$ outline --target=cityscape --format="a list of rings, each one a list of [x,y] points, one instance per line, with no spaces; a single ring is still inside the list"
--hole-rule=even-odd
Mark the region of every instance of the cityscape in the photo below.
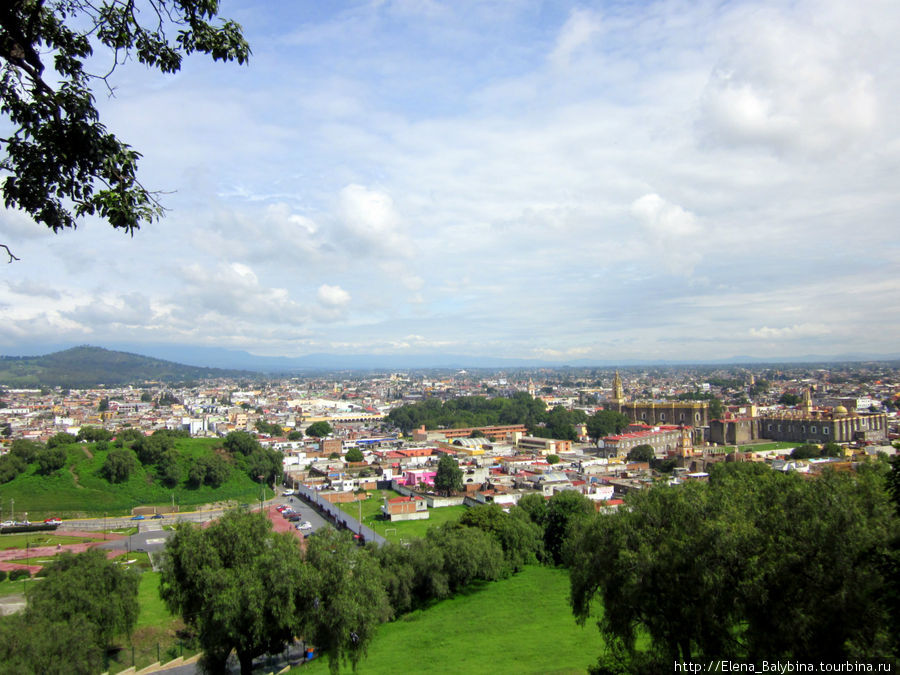
[[[275,4],[252,0],[9,0],[0,11],[0,589],[0,672],[20,675],[341,673],[654,675],[667,672],[894,673],[900,666],[900,261],[896,232],[900,154],[900,4],[879,0],[709,1],[373,0]]]

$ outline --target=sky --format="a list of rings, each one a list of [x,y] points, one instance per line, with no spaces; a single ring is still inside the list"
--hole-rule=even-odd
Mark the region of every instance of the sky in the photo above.
[[[365,2],[299,3],[223,0],[220,15],[239,21],[254,53],[246,67],[192,55],[174,76],[126,63],[113,74],[114,98],[98,90],[98,106],[108,127],[143,154],[139,174],[144,185],[164,192],[165,218],[129,236],[90,219],[74,230],[55,235],[20,212],[0,209],[0,238],[21,260],[0,266],[0,354],[40,354],[48,345],[133,343],[214,346],[262,355],[439,353],[552,360],[676,360],[900,353],[900,250],[897,236],[900,201],[900,4],[893,0],[584,2],[388,0]]]

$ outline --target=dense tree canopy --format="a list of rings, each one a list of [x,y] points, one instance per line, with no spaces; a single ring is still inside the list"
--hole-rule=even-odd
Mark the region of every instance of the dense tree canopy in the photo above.
[[[184,56],[197,52],[208,54],[215,60],[246,62],[250,51],[238,25],[230,20],[217,23],[218,0],[146,0],[140,3],[112,0],[93,3],[86,0],[8,0],[0,11],[0,107],[12,129],[6,138],[0,139],[3,199],[7,208],[19,208],[54,231],[75,226],[82,216],[97,215],[112,226],[130,233],[161,215],[162,209],[155,197],[137,179],[137,165],[140,154],[107,130],[96,108],[93,87],[102,81],[109,91],[110,76],[117,65],[130,58],[166,74],[179,71]],[[110,53],[111,63],[100,65],[104,72],[92,73],[85,69],[95,53]]]
[[[24,612],[0,619],[0,671],[25,675],[94,675],[102,670],[104,650],[118,637],[127,639],[134,627],[138,614],[138,578],[136,574],[109,561],[98,548],[79,554],[63,553],[45,567],[46,577],[28,590],[28,607]]]
[[[630,672],[655,672],[677,660],[729,658],[751,661],[798,658],[834,663],[848,659],[892,658],[900,641],[890,621],[883,561],[891,541],[896,541],[898,524],[885,490],[883,472],[865,466],[857,475],[829,472],[814,481],[753,465],[725,464],[715,467],[709,485],[661,486],[629,495],[627,508],[587,521],[574,540],[571,575],[573,609],[581,622],[588,619],[595,596],[603,600],[602,633],[626,660]],[[640,650],[638,636],[649,636],[650,651]]]
[[[243,674],[252,672],[252,658],[265,653],[279,651],[297,632],[300,613],[306,609],[297,605],[301,590],[308,586],[308,579],[295,538],[274,533],[268,520],[256,513],[232,511],[205,529],[184,523],[168,541],[162,560],[160,595],[170,610],[183,616],[186,623],[196,630],[209,672],[224,672],[224,664],[232,650],[236,650]]]
[[[312,437],[323,438],[332,434],[334,429],[326,422],[320,421],[312,424],[306,429],[306,434]]]
[[[612,410],[602,410],[589,417],[586,422],[587,432],[589,437],[595,444],[599,444],[600,439],[612,435],[619,434],[628,425],[630,421],[626,415]]]

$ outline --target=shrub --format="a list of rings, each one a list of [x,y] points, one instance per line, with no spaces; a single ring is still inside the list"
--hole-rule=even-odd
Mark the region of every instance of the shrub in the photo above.
[[[110,451],[106,460],[100,470],[100,475],[112,483],[118,483],[126,481],[137,467],[137,461],[133,452],[123,448]]]
[[[39,473],[47,475],[61,468],[65,465],[66,457],[66,453],[60,446],[52,447],[48,447],[39,451],[37,455],[37,461]]]
[[[9,571],[8,576],[10,581],[16,581],[20,579],[27,578],[31,578],[31,572],[27,569],[21,568],[20,568]]]
[[[0,582],[1,582],[7,579],[8,573],[4,570],[0,570]]]

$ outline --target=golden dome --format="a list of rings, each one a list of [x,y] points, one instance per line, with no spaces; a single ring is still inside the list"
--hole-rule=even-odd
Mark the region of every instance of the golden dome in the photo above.
[[[838,405],[833,409],[833,413],[836,414],[846,415],[848,412],[847,408],[842,405]]]

